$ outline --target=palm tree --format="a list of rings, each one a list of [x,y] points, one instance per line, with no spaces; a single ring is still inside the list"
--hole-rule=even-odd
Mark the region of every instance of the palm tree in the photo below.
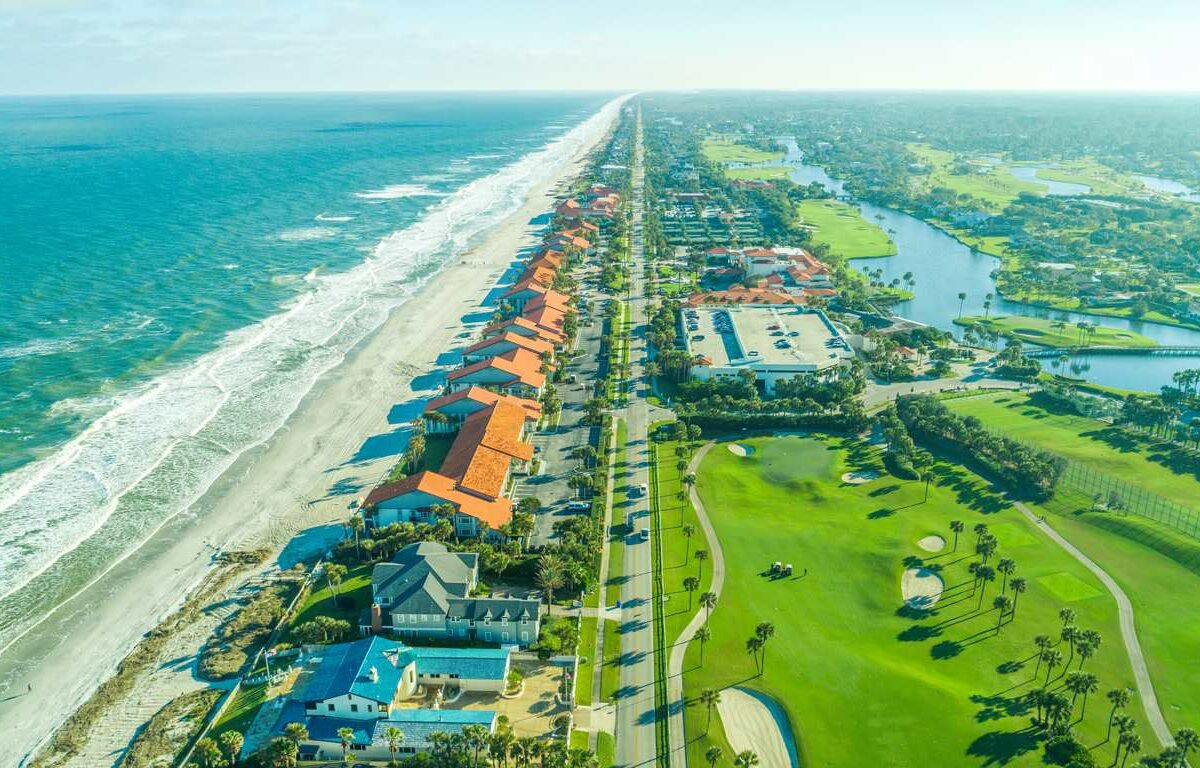
[[[1047,666],[1047,673],[1045,681],[1042,685],[1047,685],[1050,677],[1051,671],[1062,663],[1062,655],[1060,651],[1056,649],[1049,649],[1042,652],[1041,661]]]
[[[294,741],[286,737],[277,737],[271,741],[269,748],[269,755],[272,763],[280,768],[286,768],[295,765],[298,754],[298,747]]]
[[[230,730],[222,733],[219,738],[219,743],[228,760],[231,765],[236,765],[241,751],[244,744],[244,738],[242,733],[234,730]]]
[[[562,587],[565,582],[566,569],[563,560],[557,555],[550,553],[540,556],[535,577],[535,581],[540,588],[546,591],[549,604],[553,604],[554,590]]]
[[[1085,714],[1087,699],[1090,694],[1098,689],[1098,679],[1093,673],[1076,671],[1067,674],[1065,683],[1067,688],[1073,692],[1071,703],[1073,709],[1076,698],[1082,694],[1083,698],[1080,714],[1080,722]]]
[[[1059,617],[1064,627],[1074,624],[1076,616],[1074,609],[1068,608],[1062,608],[1059,612]]]
[[[1035,667],[1034,679],[1036,679],[1041,664],[1044,658],[1044,653],[1052,648],[1053,642],[1048,635],[1037,635],[1034,640],[1037,660]]]
[[[337,605],[339,597],[339,590],[343,579],[347,573],[347,568],[343,565],[335,563],[331,563],[324,566],[324,575],[333,597],[333,604]]]
[[[702,577],[702,569],[703,563],[709,558],[709,552],[703,549],[697,549],[693,555],[698,565],[697,579]]]
[[[363,519],[360,515],[356,514],[349,519],[349,526],[353,533],[355,541],[356,553],[361,560],[362,554],[361,549],[360,536],[365,528],[365,523]]]
[[[988,533],[988,526],[983,523],[978,523],[973,527],[973,531],[977,537],[977,545],[982,538],[984,534]]]
[[[1010,558],[1001,558],[998,562],[996,566],[997,571],[1003,575],[1002,586],[1002,594],[1007,594],[1008,578],[1016,569],[1016,564],[1014,560]]]
[[[348,761],[348,755],[349,747],[353,744],[354,736],[354,730],[348,727],[338,728],[337,734],[339,738],[343,752],[343,761]]]
[[[1174,738],[1176,746],[1180,751],[1185,759],[1189,753],[1200,748],[1200,736],[1194,729],[1188,728],[1184,728],[1176,731]]]
[[[700,586],[700,581],[697,577],[689,576],[683,579],[682,585],[684,589],[688,594],[689,600],[688,610],[690,611],[692,607],[693,594]]]
[[[707,623],[710,617],[712,609],[716,606],[718,598],[717,593],[710,591],[700,594],[699,604],[706,609],[705,619],[705,623]]]
[[[979,580],[981,585],[979,596],[978,607],[982,607],[982,602],[987,588],[987,584],[994,581],[995,577],[995,570],[991,566],[985,565],[980,565],[976,570],[976,576]]]
[[[958,292],[958,298],[960,302],[960,307],[959,311],[958,316],[961,319],[963,311],[963,306],[968,295],[964,292]]]
[[[965,530],[965,524],[959,520],[953,520],[950,524],[950,528],[954,535],[953,551],[957,551],[957,546],[959,534]]]
[[[1019,595],[1023,594],[1027,588],[1027,580],[1023,577],[1014,577],[1010,584],[1014,591],[1012,609],[1011,609],[1014,619]]]
[[[720,691],[712,688],[704,688],[699,695],[699,702],[705,706],[706,710],[706,721],[705,734],[708,734],[710,728],[713,708],[721,702]]]
[[[710,768],[714,768],[723,755],[723,749],[719,746],[714,745],[708,748],[705,753],[705,760],[709,763]]]
[[[1011,599],[1005,595],[999,595],[994,599],[993,604],[994,608],[998,610],[998,614],[996,628],[996,633],[999,634],[1002,622],[1006,613],[1011,607]]]
[[[745,645],[747,652],[751,654],[754,659],[757,673],[761,674],[761,669],[759,665],[758,653],[762,649],[764,644],[762,640],[756,636],[750,636],[747,640]]]
[[[762,652],[760,674],[765,673],[765,650],[767,642],[775,635],[775,626],[770,622],[759,622],[756,628],[755,633],[756,637],[761,640],[762,644],[761,648]]]
[[[309,732],[305,724],[300,722],[293,722],[286,725],[284,731],[284,735],[291,740],[298,746],[309,738]]]
[[[1105,741],[1110,740],[1114,721],[1118,711],[1123,709],[1131,702],[1132,692],[1129,688],[1119,688],[1110,690],[1106,693],[1106,697],[1112,704]]]
[[[1080,636],[1081,632],[1076,626],[1068,625],[1063,627],[1060,633],[1060,637],[1061,641],[1069,643],[1069,656],[1065,665],[1069,667],[1074,658],[1076,647],[1076,639]]]
[[[711,629],[705,624],[698,628],[693,638],[699,641],[700,645],[700,664],[703,666],[705,644],[711,639]]]
[[[696,527],[692,524],[688,523],[681,526],[680,531],[685,538],[686,542],[684,551],[685,563],[687,558],[687,552],[690,551],[690,539],[696,534]]]
[[[924,482],[924,495],[922,503],[927,503],[929,491],[929,486],[934,475],[928,470],[921,470],[919,473],[919,478]]]
[[[394,726],[389,726],[385,731],[383,735],[387,742],[389,750],[391,754],[391,764],[396,765],[396,756],[400,747],[404,740],[404,733],[398,728]]]
[[[1131,754],[1136,754],[1142,750],[1143,744],[1140,735],[1134,732],[1128,732],[1121,735],[1120,740],[1124,741],[1125,749],[1125,753],[1120,764],[1123,767]],[[1120,742],[1117,747],[1120,748]]]
[[[734,759],[733,763],[736,768],[752,768],[759,764],[759,759],[756,753],[750,750],[746,750],[739,753]]]

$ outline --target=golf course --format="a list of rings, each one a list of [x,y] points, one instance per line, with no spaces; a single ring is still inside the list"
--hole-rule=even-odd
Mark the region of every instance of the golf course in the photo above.
[[[709,620],[710,640],[690,645],[684,666],[689,757],[698,766],[714,745],[732,757],[717,709],[700,702],[702,690],[737,687],[763,694],[783,706],[803,766],[923,765],[1043,765],[1042,732],[1030,722],[1036,708],[1029,694],[1040,687],[1065,692],[1066,674],[1077,672],[1082,661],[1070,642],[1060,640],[1062,609],[1073,611],[1073,627],[1096,632],[1102,640],[1082,664],[1097,679],[1085,697],[1067,691],[1075,732],[1100,766],[1111,763],[1118,740],[1106,737],[1110,712],[1106,691],[1135,687],[1129,661],[1120,639],[1114,599],[1091,573],[1054,543],[978,476],[951,463],[933,463],[929,483],[895,479],[883,470],[879,449],[856,438],[787,436],[740,439],[737,452],[718,443],[698,468],[696,488],[721,544],[726,566],[725,585]],[[979,523],[997,541],[980,582],[972,574]],[[1135,695],[1127,708],[1147,749],[1157,748]],[[1062,657],[1049,669],[1038,657],[1033,638],[1046,634]],[[747,641],[762,621],[774,626],[762,649],[749,652]],[[794,565],[792,576],[773,576],[770,567],[776,562]],[[1005,575],[990,568],[1010,559],[1016,569]],[[950,522],[963,523],[956,537]]]

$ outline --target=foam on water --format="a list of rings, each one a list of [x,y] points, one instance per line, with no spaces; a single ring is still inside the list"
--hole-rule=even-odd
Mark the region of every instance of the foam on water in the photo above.
[[[336,236],[337,230],[327,227],[307,227],[283,231],[277,236],[281,240],[291,242],[301,242],[306,241],[321,240]]]
[[[354,215],[344,214],[332,214],[322,213],[315,216],[315,220],[324,222],[341,223],[352,221],[355,217]]]
[[[598,138],[619,107],[619,99],[565,134],[493,174],[468,183],[433,206],[418,222],[381,240],[362,264],[341,273],[306,275],[310,289],[275,316],[229,334],[217,349],[139,388],[115,397],[107,411],[56,453],[0,477],[0,610],[0,650],[8,646],[51,608],[92,581],[201,496],[242,453],[264,442],[285,423],[320,375],[338,364],[430,275],[516,209],[534,186],[560,173],[577,148]]]
[[[394,184],[378,189],[355,193],[355,197],[368,200],[387,200],[426,196],[441,197],[447,193],[437,192],[422,184]]]

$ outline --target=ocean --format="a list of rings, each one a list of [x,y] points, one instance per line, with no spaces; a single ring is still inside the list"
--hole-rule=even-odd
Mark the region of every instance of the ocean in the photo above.
[[[237,457],[275,433],[315,382],[445,262],[517,207],[553,157],[572,151],[572,130],[612,98],[600,94],[355,95],[0,99],[0,642],[0,651],[38,617],[68,597],[198,498]]]

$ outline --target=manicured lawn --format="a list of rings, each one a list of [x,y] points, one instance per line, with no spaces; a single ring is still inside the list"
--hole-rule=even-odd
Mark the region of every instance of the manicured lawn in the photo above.
[[[214,724],[209,736],[215,739],[219,737],[221,733],[231,730],[236,731],[244,735],[252,723],[259,709],[264,704],[267,687],[266,683],[250,686],[244,686],[239,689],[235,698],[222,714],[221,718]]]
[[[619,631],[620,623],[610,620],[604,620],[604,666],[602,670],[601,699],[605,701],[611,701],[620,684],[621,635]]]
[[[1053,161],[1056,167],[1050,168],[1037,168],[1036,177],[1040,179],[1087,185],[1090,189],[1091,194],[1102,195],[1123,195],[1138,191],[1140,183],[1111,169],[1089,158],[1079,160]],[[1032,163],[1037,166],[1046,163]]]
[[[370,606],[371,594],[370,577],[373,566],[369,563],[349,569],[338,590],[338,597],[335,604],[333,593],[329,585],[325,583],[323,578],[318,581],[322,586],[312,591],[302,602],[289,626],[291,628],[301,625],[321,615],[344,620],[351,624],[350,640],[356,635],[358,623],[361,613]]]
[[[1164,715],[1175,729],[1200,722],[1200,689],[1189,676],[1178,671],[1200,655],[1200,541],[1153,521],[1131,515],[1121,516],[1091,511],[1091,498],[1062,488],[1053,500],[1042,506],[1053,526],[1106,570],[1124,589],[1134,606],[1140,643],[1145,653]],[[1186,506],[1193,506],[1200,495],[1200,460],[1182,451],[1108,426],[1097,421],[1040,407],[1037,396],[993,394],[953,401],[947,405],[962,414],[975,416],[991,429],[1046,448],[1130,484],[1142,488]]]
[[[814,241],[827,244],[832,251],[847,258],[853,258],[895,255],[897,248],[885,232],[873,222],[867,221],[856,207],[840,200],[803,200],[796,208],[804,224],[815,227]]]
[[[1178,289],[1193,296],[1200,296],[1200,283],[1182,283],[1175,285]]]
[[[614,764],[615,760],[615,741],[613,735],[609,733],[601,731],[597,736],[597,745],[596,754],[600,768],[608,768]]]
[[[595,664],[595,647],[597,628],[597,618],[583,617],[581,623],[577,654],[587,660],[578,665],[577,676],[575,683],[575,695],[577,703],[581,706],[590,706],[592,701],[593,672]]]
[[[994,212],[1004,209],[1022,193],[1046,194],[1047,186],[1018,179],[1001,166],[987,167],[974,164],[969,166],[966,173],[955,173],[957,163],[953,152],[935,149],[925,144],[908,144],[907,149],[918,157],[920,161],[932,167],[929,175],[925,177],[923,185],[927,188],[943,187],[948,188],[959,194],[968,194],[974,197],[985,207]]]
[[[1056,321],[1050,318],[1042,318],[1018,316],[993,316],[985,319],[979,316],[965,316],[954,321],[957,325],[972,326],[1014,336],[1027,343],[1053,347],[1100,346],[1139,348],[1158,346],[1156,341],[1132,331],[1098,326],[1093,334],[1082,336],[1079,329],[1068,321],[1063,327],[1056,327]]]
[[[1046,677],[1043,667],[1035,684],[1032,638],[1039,633],[1058,635],[1060,607],[1075,609],[1080,627],[1098,630],[1105,640],[1086,668],[1101,680],[1075,732],[1090,746],[1103,742],[1108,713],[1102,692],[1133,683],[1120,638],[1114,603],[1097,580],[989,489],[988,483],[960,467],[938,462],[926,501],[923,484],[885,476],[860,486],[844,485],[839,478],[849,470],[881,468],[877,450],[852,439],[784,437],[743,440],[755,453],[741,458],[718,444],[700,467],[698,488],[720,537],[727,566],[726,584],[711,621],[713,634],[700,667],[698,647],[689,649],[684,682],[690,699],[706,687],[749,686],[777,699],[789,717],[804,765],[828,767],[877,765],[1030,766],[1042,764],[1041,744],[1029,725],[1031,709],[1023,697]],[[1000,581],[972,595],[973,526],[980,521],[998,528],[999,557],[1012,557],[1029,584],[1013,620],[996,633],[997,612],[991,605]],[[936,571],[948,586],[939,603],[927,612],[904,607],[899,584],[905,568],[922,566]],[[698,766],[712,742],[729,749],[717,726],[706,736],[704,708],[692,704],[687,715],[690,755]],[[759,621],[772,621],[776,634],[767,644],[764,675],[758,676],[744,643]],[[967,524],[956,553],[927,554],[916,545],[921,538],[934,533],[950,539],[949,524],[955,518]],[[774,580],[766,573],[772,561],[792,562],[798,574]],[[1112,759],[1112,742],[1095,748],[1102,766]],[[1051,678],[1051,687],[1062,684],[1060,667]],[[1130,708],[1144,722],[1139,705]]]
[[[618,420],[615,432],[614,478],[612,519],[609,535],[609,558],[607,582],[604,588],[605,596],[604,601],[605,605],[614,605],[620,598],[623,581],[623,560],[625,544],[625,519],[628,504],[626,494],[628,468],[627,463],[627,426],[624,420]]]
[[[773,167],[726,168],[725,173],[726,177],[732,180],[760,180],[783,179],[788,177],[790,169],[783,167]]]
[[[759,163],[779,160],[783,158],[786,153],[779,151],[767,151],[725,139],[705,139],[702,145],[702,151],[706,158],[715,163]]]

